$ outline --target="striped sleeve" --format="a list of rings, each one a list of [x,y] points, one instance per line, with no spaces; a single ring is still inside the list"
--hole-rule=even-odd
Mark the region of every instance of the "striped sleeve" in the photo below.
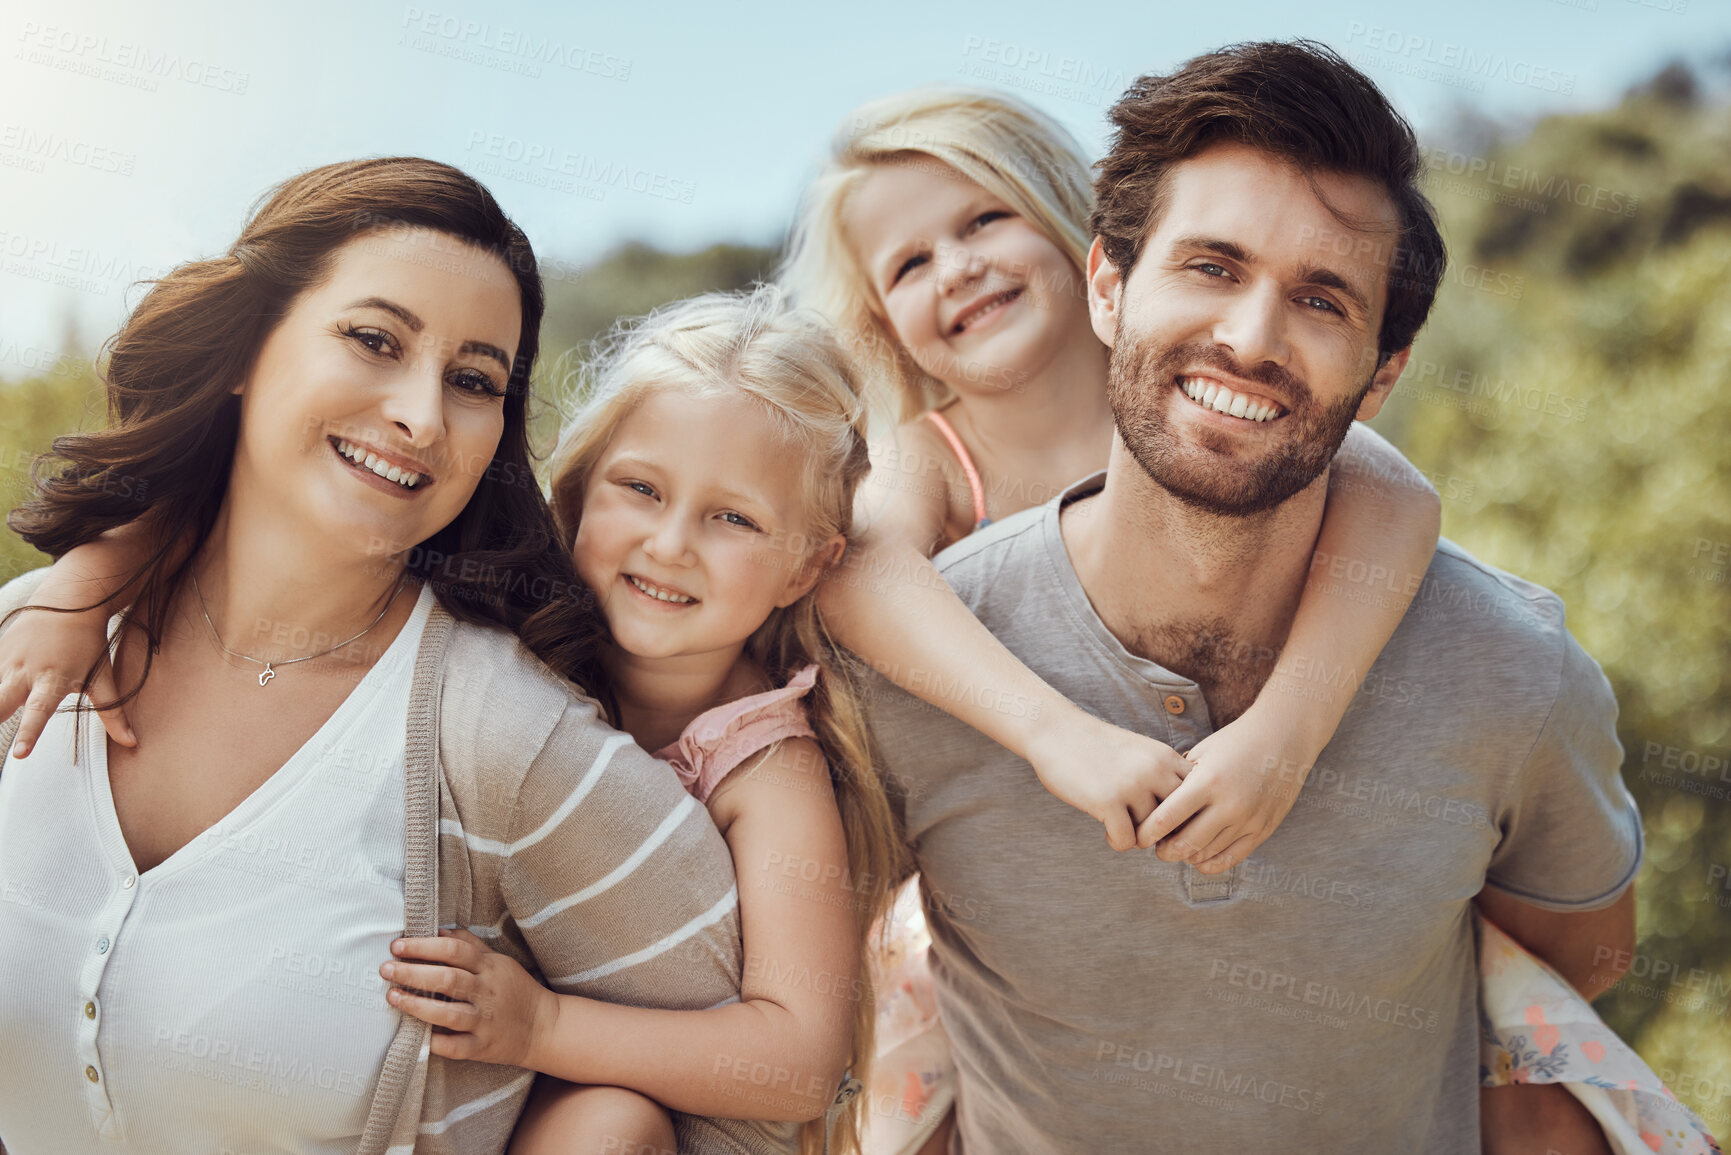
[[[496,849],[504,860],[501,881],[508,914],[551,988],[619,1004],[698,1010],[737,996],[741,962],[737,899],[730,853],[704,808],[684,790],[672,769],[596,719],[592,706],[582,702],[567,711],[522,782],[508,844]]]

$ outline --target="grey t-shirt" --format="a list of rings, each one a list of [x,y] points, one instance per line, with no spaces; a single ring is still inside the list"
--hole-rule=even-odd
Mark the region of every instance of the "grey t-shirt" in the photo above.
[[[1155,859],[1152,851],[1111,852],[1097,822],[1048,794],[1025,761],[879,677],[871,681],[870,716],[903,830],[922,875],[940,1006],[960,1070],[959,1133],[966,1152],[1226,1151],[1477,1152],[1477,985],[1469,901],[1486,884],[1548,910],[1589,910],[1612,903],[1633,878],[1643,850],[1639,813],[1620,779],[1615,700],[1600,670],[1564,629],[1562,603],[1549,592],[1482,564],[1445,540],[1407,616],[1371,671],[1285,822],[1247,862],[1219,877]],[[1186,750],[1212,731],[1197,685],[1125,650],[1094,613],[1059,537],[1059,505],[1099,490],[1099,474],[1055,500],[978,532],[938,556],[941,574],[996,636],[1059,691],[1103,718]],[[987,685],[939,686],[997,709],[1020,708]]]

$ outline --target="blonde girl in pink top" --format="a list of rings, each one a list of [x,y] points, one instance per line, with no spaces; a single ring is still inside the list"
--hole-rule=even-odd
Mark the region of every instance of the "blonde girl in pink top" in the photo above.
[[[871,766],[858,699],[845,660],[820,623],[812,590],[845,550],[856,490],[869,468],[862,403],[851,363],[820,319],[786,310],[778,290],[711,295],[671,304],[620,332],[587,380],[583,408],[564,434],[553,462],[552,505],[611,632],[603,657],[608,712],[619,727],[672,764],[697,802],[707,807],[735,859],[746,964],[739,1001],[707,1010],[666,1012],[558,995],[467,932],[403,942],[385,977],[403,987],[435,990],[447,966],[471,971],[472,991],[458,1003],[393,992],[397,1007],[453,1032],[434,1036],[438,1053],[526,1067],[544,1074],[517,1129],[511,1150],[522,1153],[667,1150],[676,1140],[668,1111],[759,1120],[766,1150],[853,1150],[860,1105],[842,1079],[856,1050],[871,1047],[874,1008],[859,966],[864,936],[883,908],[899,859],[889,811]]]

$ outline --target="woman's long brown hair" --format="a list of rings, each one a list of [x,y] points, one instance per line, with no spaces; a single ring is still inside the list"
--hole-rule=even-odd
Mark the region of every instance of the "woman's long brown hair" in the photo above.
[[[35,465],[31,498],[10,513],[7,524],[32,546],[54,557],[145,516],[155,548],[126,587],[138,609],[131,621],[149,640],[140,686],[161,641],[170,605],[213,527],[226,492],[239,431],[239,398],[231,392],[249,376],[263,342],[301,293],[323,281],[337,251],[349,241],[384,230],[429,229],[496,255],[510,268],[520,292],[522,325],[504,404],[504,427],[492,461],[462,513],[406,556],[408,572],[430,583],[443,606],[460,620],[505,626],[547,664],[569,677],[590,674],[602,626],[592,599],[580,584],[531,467],[527,408],[545,296],[530,242],[480,183],[452,166],[417,158],[382,158],[326,165],[290,178],[268,193],[226,255],[181,265],[156,281],[109,344],[104,372],[110,422],[100,431],[62,436]]]

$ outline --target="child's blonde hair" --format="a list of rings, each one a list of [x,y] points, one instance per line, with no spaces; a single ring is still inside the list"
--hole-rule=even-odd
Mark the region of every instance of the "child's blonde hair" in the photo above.
[[[855,110],[837,132],[829,163],[807,192],[780,277],[800,304],[816,309],[837,326],[867,370],[875,400],[905,422],[953,397],[950,387],[918,368],[891,334],[872,283],[846,239],[844,218],[851,197],[875,166],[928,158],[940,162],[1009,204],[1063,250],[1081,273],[1085,268],[1093,201],[1088,163],[1075,139],[1058,123],[1019,99],[986,89],[944,86],[917,89],[876,100]]]
[[[813,565],[816,546],[851,530],[855,491],[870,469],[865,430],[866,413],[855,366],[826,322],[809,311],[790,308],[780,288],[763,286],[745,292],[705,294],[669,305],[617,328],[589,363],[579,387],[580,411],[563,433],[552,460],[550,503],[568,546],[576,539],[585,487],[618,426],[651,394],[669,389],[695,396],[742,392],[760,401],[793,452],[802,456],[806,540],[784,542],[787,565]],[[900,877],[903,857],[887,801],[874,768],[854,658],[832,641],[817,612],[815,590],[785,608],[776,609],[747,641],[746,652],[778,686],[812,663],[820,668],[818,682],[804,703],[827,764],[845,831],[862,962],[851,1069],[863,1080],[873,1057],[874,1001],[863,959],[870,929],[888,906],[892,881]],[[839,1122],[831,1150],[856,1153],[865,1097],[856,1095]],[[802,1152],[823,1150],[822,1119],[801,1128]]]

